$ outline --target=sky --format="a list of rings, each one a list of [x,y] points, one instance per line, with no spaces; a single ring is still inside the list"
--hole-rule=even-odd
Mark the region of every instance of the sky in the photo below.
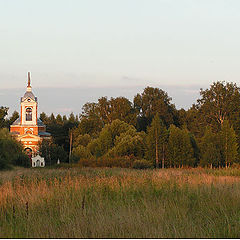
[[[199,97],[199,88],[208,88],[215,81],[229,81],[239,84],[240,40],[240,1],[234,0],[86,0],[0,0],[0,105],[9,107],[9,113],[20,109],[19,100],[26,90],[27,80],[27,71],[31,72],[33,91],[39,100],[39,112],[67,114],[71,112],[79,114],[84,103],[94,101],[103,96],[113,97],[122,96],[129,98],[132,102],[134,96],[148,86],[157,87],[167,91],[176,107],[188,109]]]

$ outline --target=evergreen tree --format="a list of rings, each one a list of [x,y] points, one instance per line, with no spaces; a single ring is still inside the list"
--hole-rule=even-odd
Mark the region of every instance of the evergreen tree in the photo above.
[[[157,168],[158,168],[160,164],[160,159],[162,163],[162,168],[164,168],[166,155],[166,150],[168,134],[166,127],[163,122],[160,118],[158,112],[153,119],[153,120],[150,127],[148,127],[146,140],[147,148],[146,155],[147,159],[155,159],[155,164]]]
[[[59,113],[56,117],[56,124],[59,125],[63,125],[64,124],[63,121],[62,117]]]
[[[48,115],[47,117],[46,113],[42,112],[40,115],[40,119],[44,124],[48,124]]]

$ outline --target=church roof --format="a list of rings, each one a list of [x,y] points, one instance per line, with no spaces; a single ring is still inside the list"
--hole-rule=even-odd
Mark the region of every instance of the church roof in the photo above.
[[[39,132],[38,135],[41,136],[51,136],[51,134],[47,132]]]
[[[14,121],[12,125],[20,125],[20,117]],[[38,118],[37,121],[37,125],[40,126],[45,126],[43,122]]]
[[[15,120],[12,124],[13,125],[20,125],[20,116],[19,118]]]
[[[21,99],[21,101],[23,101],[28,98],[32,99],[33,101],[37,101],[37,97],[35,97],[33,93],[31,92],[33,91],[27,91],[27,93],[26,91],[24,95]]]
[[[45,126],[43,122],[38,118],[37,121],[37,125],[40,126]]]

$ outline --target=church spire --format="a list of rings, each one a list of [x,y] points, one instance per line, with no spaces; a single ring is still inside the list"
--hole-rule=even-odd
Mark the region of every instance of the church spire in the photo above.
[[[28,79],[27,92],[31,92],[32,90],[32,88],[30,82],[30,72],[28,72]]]
[[[26,87],[31,87],[30,84],[30,72],[28,72],[28,86]]]

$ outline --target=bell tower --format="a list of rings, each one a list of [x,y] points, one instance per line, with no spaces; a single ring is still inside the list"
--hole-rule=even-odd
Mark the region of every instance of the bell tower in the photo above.
[[[37,99],[32,92],[32,89],[30,79],[30,72],[28,72],[28,82],[27,89],[24,95],[21,99],[21,125],[36,126],[37,124],[37,108],[38,102],[37,104]]]
[[[30,72],[28,72],[28,77],[27,88],[25,93],[23,97],[22,96],[20,101],[21,107],[21,112],[20,117],[16,120],[14,122],[10,127],[10,132],[17,140],[21,142],[24,147],[24,150],[30,158],[38,154],[39,148],[39,143],[44,139],[51,139],[51,134],[46,131],[46,127],[41,120],[37,118],[38,104],[37,97],[35,97],[32,91],[30,75]]]

